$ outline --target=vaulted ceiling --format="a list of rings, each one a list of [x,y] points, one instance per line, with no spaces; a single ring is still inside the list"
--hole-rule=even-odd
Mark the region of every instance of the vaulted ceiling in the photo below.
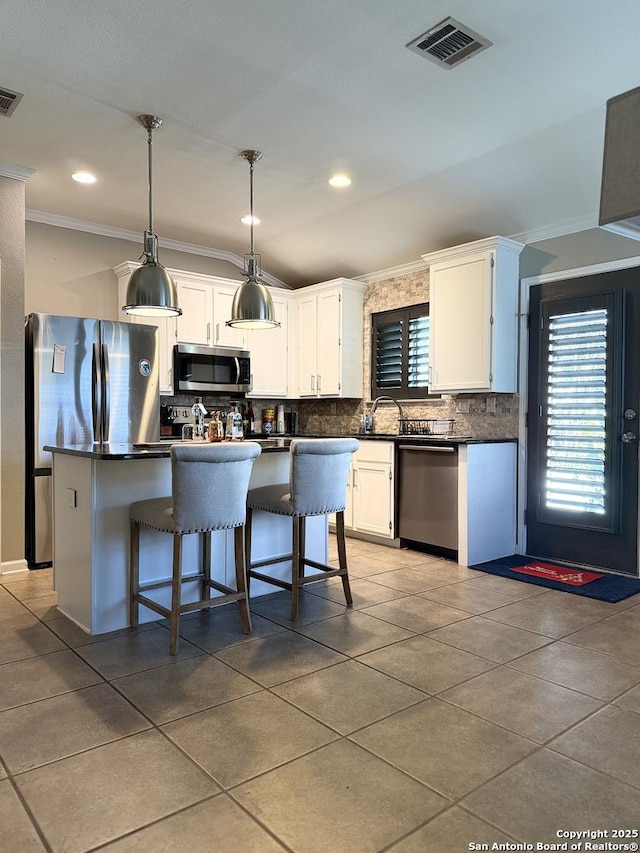
[[[597,222],[606,99],[640,84],[637,37],[640,27],[640,5],[634,0],[477,0],[249,0],[100,0],[0,0],[0,86],[25,95],[11,117],[0,117],[0,160],[36,169],[25,189],[30,216],[52,220],[54,216],[142,233],[147,213],[146,133],[134,119],[140,113],[155,113],[165,120],[154,136],[154,192],[156,229],[160,237],[242,254],[248,249],[249,230],[238,219],[249,210],[248,164],[238,156],[241,149],[258,148],[265,154],[255,168],[256,244],[268,272],[295,286],[342,275],[354,276],[416,260],[423,253],[494,234],[532,238],[594,226]],[[407,49],[407,44],[450,15],[488,39],[493,45],[448,71]],[[94,172],[99,179],[93,186],[77,186],[68,176],[80,167]],[[350,173],[353,183],[342,191],[328,186],[328,178],[336,171]]]

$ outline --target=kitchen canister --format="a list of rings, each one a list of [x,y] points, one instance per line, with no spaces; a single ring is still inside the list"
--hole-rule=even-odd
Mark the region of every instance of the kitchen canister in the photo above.
[[[266,408],[262,410],[262,430],[263,434],[272,434],[274,426],[275,410],[272,408]]]

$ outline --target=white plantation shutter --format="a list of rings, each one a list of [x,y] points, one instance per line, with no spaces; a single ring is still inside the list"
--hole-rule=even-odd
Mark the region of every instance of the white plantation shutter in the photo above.
[[[429,329],[428,302],[417,306],[372,314],[372,398],[382,394],[389,394],[397,399],[412,398],[422,398],[428,396],[429,369]]]
[[[550,316],[549,321],[546,459],[545,506],[550,509],[601,515],[605,513],[605,455],[607,396],[607,309],[597,309],[580,312]]]

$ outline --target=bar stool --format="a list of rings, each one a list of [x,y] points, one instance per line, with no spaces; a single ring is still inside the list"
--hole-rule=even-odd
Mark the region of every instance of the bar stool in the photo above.
[[[251,628],[245,567],[243,531],[246,517],[246,499],[253,461],[261,452],[260,446],[253,442],[233,444],[172,445],[171,450],[172,496],[134,502],[130,508],[130,625],[138,627],[140,603],[170,620],[170,653],[175,655],[178,645],[179,621],[181,613],[238,601],[244,632],[250,634]],[[140,584],[139,574],[140,526],[173,534],[173,563],[171,579]],[[234,528],[236,590],[211,579],[211,531]],[[201,539],[201,565],[195,573],[182,575],[182,543],[183,535],[198,533]],[[181,604],[181,584],[200,580],[200,601]],[[171,607],[167,608],[147,596],[146,591],[171,586]],[[222,593],[212,598],[208,597],[211,590]]]
[[[294,622],[298,616],[298,593],[300,586],[317,580],[321,577],[341,576],[347,606],[353,606],[347,566],[344,525],[344,514],[348,473],[352,455],[360,445],[355,438],[336,439],[293,439],[290,448],[291,462],[289,483],[265,486],[249,490],[247,498],[247,518],[245,528],[245,548],[247,563],[247,582],[255,578],[291,591],[291,618]],[[292,552],[284,556],[255,562],[251,562],[251,540],[253,510],[258,510],[292,517]],[[305,529],[307,516],[322,515],[336,512],[336,530],[339,564],[338,569],[311,560],[305,556]],[[291,583],[263,573],[257,568],[292,560]],[[320,571],[305,577],[307,565]]]

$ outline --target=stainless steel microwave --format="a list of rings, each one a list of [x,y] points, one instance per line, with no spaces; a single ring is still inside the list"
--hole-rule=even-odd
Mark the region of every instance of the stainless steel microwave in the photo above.
[[[174,348],[173,366],[174,374],[174,392],[217,392],[239,394],[251,391],[250,351],[226,347],[211,347],[183,344],[176,344]]]

